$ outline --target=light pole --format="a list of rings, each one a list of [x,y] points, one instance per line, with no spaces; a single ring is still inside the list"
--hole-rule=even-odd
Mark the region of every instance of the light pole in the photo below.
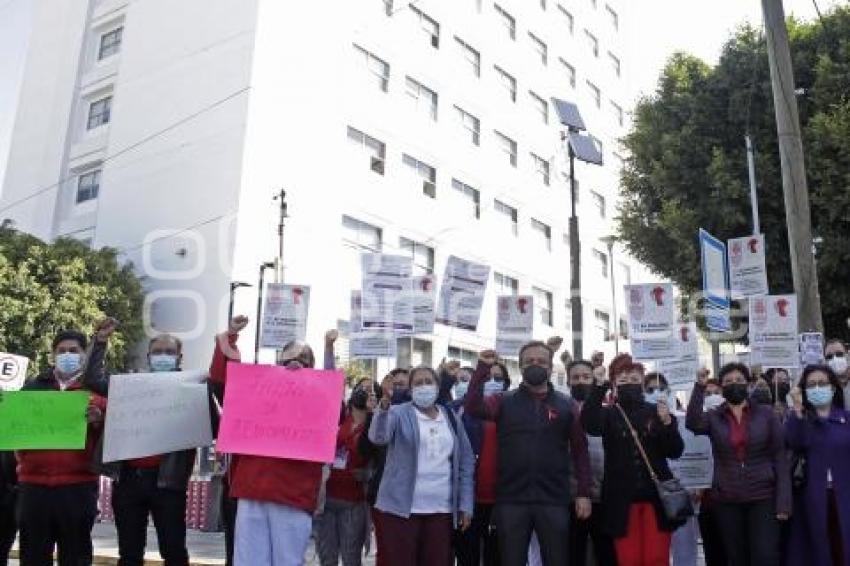
[[[261,321],[263,302],[264,279],[265,269],[275,269],[275,262],[266,262],[259,265],[258,296],[255,330],[255,338],[254,363],[257,364],[258,360],[260,347]]]
[[[236,289],[246,287],[251,287],[251,284],[239,281],[231,281],[230,284],[229,298],[228,317],[228,323],[233,317],[234,303],[235,293]]]
[[[620,328],[617,307],[616,294],[615,273],[613,255],[613,244],[617,241],[617,237],[613,235],[608,235],[599,239],[606,244],[608,252],[609,274],[611,285],[611,291],[612,311],[614,322],[614,333],[613,331],[615,350],[615,354],[619,354],[619,332]]]

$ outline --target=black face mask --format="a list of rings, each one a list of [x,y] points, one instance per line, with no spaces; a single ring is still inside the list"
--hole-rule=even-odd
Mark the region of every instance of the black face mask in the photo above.
[[[739,383],[728,384],[723,386],[723,397],[732,405],[741,405],[747,398],[748,392],[748,388],[747,384]]]
[[[590,395],[594,386],[590,384],[577,384],[570,387],[570,391],[571,395],[575,401],[580,402],[584,402]]]
[[[351,407],[362,410],[366,409],[368,401],[368,393],[365,389],[361,388],[355,388],[351,395],[350,400]]]
[[[396,405],[400,404],[405,403],[411,400],[410,390],[406,389],[395,389],[393,393],[391,400],[391,404]]]
[[[617,402],[624,407],[635,406],[643,402],[643,387],[639,384],[625,384],[623,385],[618,385],[616,390]]]
[[[766,388],[760,387],[753,390],[750,397],[756,404],[770,405],[774,402],[770,390]]]
[[[525,367],[522,371],[523,380],[529,385],[534,386],[539,386],[548,381],[551,372],[548,368],[536,365]]]
[[[777,398],[773,400],[776,403],[785,403],[786,399],[790,392],[790,384],[784,383],[780,383],[775,389],[771,387],[771,394],[776,394]]]

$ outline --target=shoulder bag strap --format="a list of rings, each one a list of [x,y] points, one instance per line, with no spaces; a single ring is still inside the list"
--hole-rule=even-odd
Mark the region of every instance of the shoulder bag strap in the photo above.
[[[658,481],[657,475],[655,473],[648,457],[644,449],[637,433],[626,414],[618,402],[615,405],[621,414],[626,424],[630,431],[634,441],[641,454],[652,480],[656,482]]]

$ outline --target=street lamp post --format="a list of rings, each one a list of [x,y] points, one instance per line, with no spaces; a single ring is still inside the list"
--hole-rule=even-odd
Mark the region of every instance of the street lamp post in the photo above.
[[[260,345],[261,323],[263,301],[264,279],[266,269],[274,269],[276,266],[275,262],[266,262],[259,265],[258,296],[255,330],[255,338],[254,363],[257,364],[259,355]]]
[[[228,323],[233,317],[234,304],[235,294],[236,289],[246,287],[252,287],[249,283],[238,281],[231,281],[230,284],[229,298],[228,317]]]
[[[618,237],[611,235],[599,239],[607,245],[608,255],[609,271],[611,286],[611,295],[614,329],[613,333],[615,349],[615,354],[619,354],[619,320],[617,308],[616,293],[615,274],[613,254],[613,246]]]

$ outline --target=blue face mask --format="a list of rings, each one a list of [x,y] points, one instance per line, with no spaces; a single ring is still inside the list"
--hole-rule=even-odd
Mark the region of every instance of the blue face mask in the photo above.
[[[412,400],[415,405],[421,409],[425,409],[433,406],[437,398],[438,390],[436,385],[429,384],[427,385],[420,385],[412,388]]]
[[[648,403],[652,404],[656,404],[660,402],[660,401],[667,402],[668,396],[666,392],[660,390],[656,390],[651,393],[644,393],[644,400]]]
[[[489,381],[485,382],[484,386],[483,393],[485,397],[504,391],[503,383],[494,379],[490,379]]]
[[[834,393],[831,386],[817,386],[806,388],[806,394],[809,402],[816,407],[827,406],[832,402]]]
[[[162,372],[177,371],[177,356],[169,354],[155,354],[149,356],[149,363],[151,371],[156,372]]]
[[[468,390],[469,383],[464,381],[459,381],[454,387],[454,398],[457,400],[464,398]]]
[[[57,355],[55,360],[57,369],[64,375],[71,375],[76,373],[81,369],[82,361],[82,356],[80,353],[66,352]]]

